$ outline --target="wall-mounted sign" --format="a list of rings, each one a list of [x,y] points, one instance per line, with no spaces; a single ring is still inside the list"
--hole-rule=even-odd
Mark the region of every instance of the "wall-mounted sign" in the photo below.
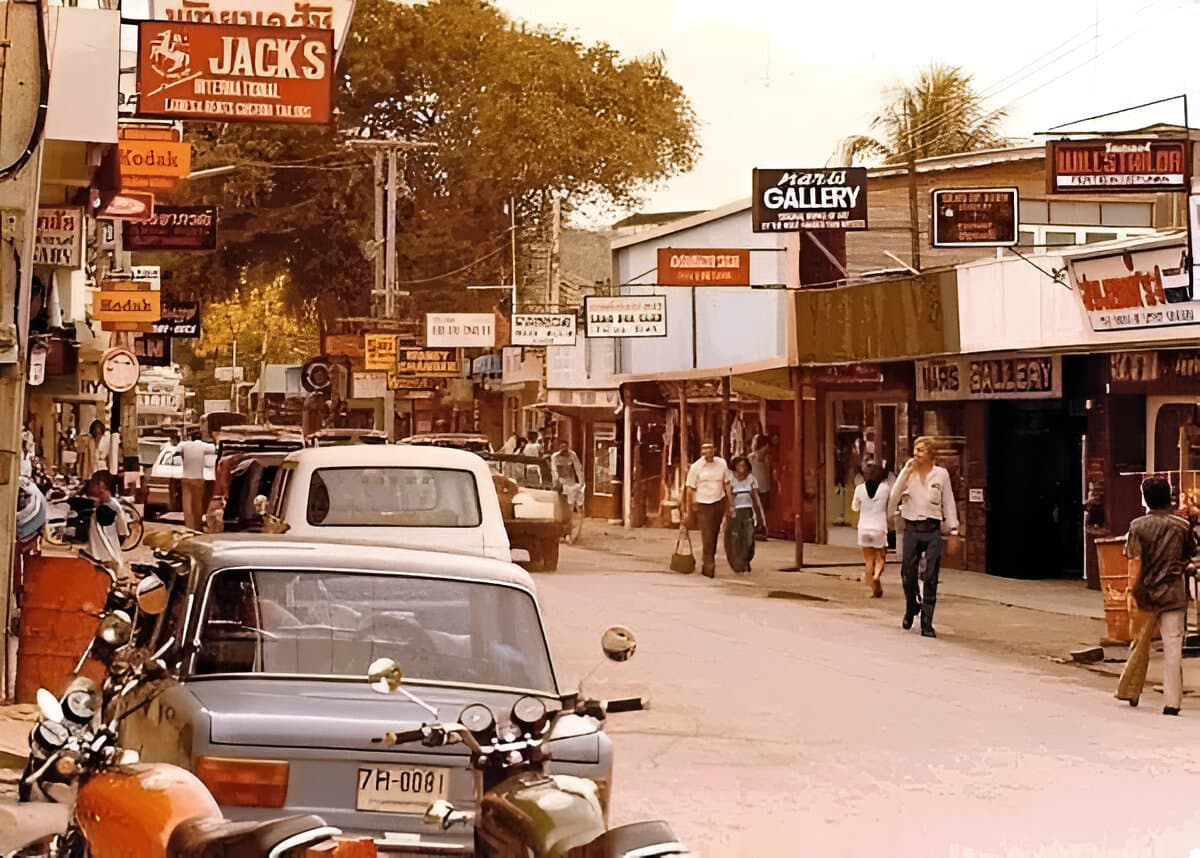
[[[498,352],[474,358],[471,362],[469,376],[473,378],[488,377],[501,377],[503,370],[502,354]]]
[[[204,119],[227,122],[255,122],[325,124],[331,120],[334,58],[332,30],[143,21],[139,23],[138,86],[140,115],[184,119]]]
[[[1108,138],[1104,139],[1051,141],[1047,143],[1047,190],[1052,193],[1133,193],[1187,191],[1189,168],[1186,142],[1157,140],[1149,138]]]
[[[157,205],[151,219],[140,222],[128,222],[124,224],[124,250],[135,251],[176,250],[211,250],[216,248],[217,210],[215,206],[175,206]]]
[[[182,413],[184,404],[184,393],[182,389],[167,390],[138,391],[137,396],[139,413],[144,415],[163,416],[174,416]]]
[[[1200,317],[1200,304],[1194,297],[1185,245],[1179,244],[1168,247],[1069,259],[1068,266],[1071,278],[1094,331],[1103,331],[1160,327],[1195,323]]]
[[[964,356],[923,360],[916,362],[917,401],[929,401],[981,399],[1048,399],[1061,397],[1061,356],[1034,356],[1019,355],[999,357],[968,357]]]
[[[588,296],[584,298],[585,336],[589,338],[620,338],[665,337],[667,333],[666,296],[626,296],[604,297]]]
[[[985,493],[983,488],[968,488],[968,503],[985,503]]]
[[[92,318],[101,323],[106,330],[141,330],[150,331],[152,327],[162,316],[161,293],[147,288],[143,290],[132,288],[139,284],[126,281],[110,281],[101,284],[98,292],[94,294]]]
[[[153,218],[155,210],[155,194],[139,191],[103,192],[94,189],[91,193],[94,215],[98,219],[138,221],[147,221]]]
[[[135,265],[130,268],[131,279],[137,281],[141,281],[150,283],[153,290],[161,290],[161,266]]]
[[[458,377],[462,375],[455,349],[401,349],[397,358],[396,373],[400,375],[412,375],[428,377]]]
[[[750,286],[750,251],[746,249],[703,249],[659,248],[657,252],[657,284],[664,286],[696,286],[701,285]]]
[[[514,314],[512,318],[511,338],[513,346],[571,346],[576,343],[577,333],[577,319],[575,314]]]
[[[123,393],[136,387],[140,376],[140,367],[134,352],[124,348],[113,348],[104,353],[100,363],[101,379],[106,387],[116,393]]]
[[[84,223],[83,211],[79,208],[41,207],[38,211],[33,264],[55,266],[76,269],[81,267]]]
[[[322,392],[330,387],[332,374],[328,356],[320,355],[309,358],[301,366],[301,385],[307,392]]]
[[[867,230],[867,171],[865,167],[827,169],[757,169],[753,171],[752,232],[787,232],[816,229]]]
[[[143,333],[134,339],[134,352],[140,363],[146,366],[169,366],[171,362],[171,355],[170,336],[154,333]]]
[[[426,318],[426,345],[431,348],[454,348],[458,347],[491,348],[495,346],[495,316],[490,313],[429,313]]]
[[[150,17],[157,20],[192,23],[253,25],[271,27],[299,27],[332,29],[339,54],[346,38],[355,0],[326,0],[318,4],[303,0],[255,0],[251,5],[242,0],[149,0]]]
[[[168,190],[179,180],[187,176],[191,170],[191,143],[156,140],[129,139],[122,133],[118,148],[122,189],[146,188]],[[141,179],[158,178],[173,181],[140,184]]]
[[[161,318],[153,324],[152,331],[157,334],[165,335],[176,338],[193,339],[199,338],[201,333],[201,310],[199,301],[189,301],[185,302],[168,302],[163,305]]]
[[[932,191],[931,241],[932,247],[1015,246],[1018,241],[1018,189],[1014,188],[938,189]]]
[[[397,355],[397,335],[393,334],[367,333],[364,337],[364,364],[366,370],[379,370],[386,371],[395,369]]]
[[[439,383],[429,378],[405,375],[401,375],[395,370],[389,370],[387,374],[387,385],[389,389],[396,391],[432,390]]]
[[[1140,385],[1158,382],[1188,384],[1200,383],[1200,352],[1192,350],[1166,351],[1117,352],[1109,355],[1110,367],[1109,379],[1113,386]]]
[[[352,397],[360,399],[367,399],[382,398],[386,396],[388,388],[388,372],[361,372],[355,371],[352,376]]]

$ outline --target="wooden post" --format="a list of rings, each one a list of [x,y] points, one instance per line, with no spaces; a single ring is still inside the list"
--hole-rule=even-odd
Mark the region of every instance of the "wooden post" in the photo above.
[[[730,409],[731,391],[731,379],[727,374],[721,381],[722,412],[720,419],[721,433],[720,448],[722,457],[728,461],[732,454],[730,437],[731,429]]]
[[[632,527],[633,469],[633,406],[634,398],[632,388],[628,385],[624,385],[622,390],[623,402],[623,466],[622,511],[624,528],[628,529]]]
[[[679,485],[681,508],[681,515],[686,499],[686,492],[685,483],[688,469],[692,462],[692,452],[689,447],[689,421],[687,391],[687,384],[685,380],[679,384],[680,435],[679,454]]]
[[[794,430],[793,434],[794,482],[795,505],[794,510],[795,545],[794,564],[797,571],[803,569],[804,529],[804,487],[805,481],[804,454],[804,424],[803,373],[801,369],[795,366],[792,370],[794,395]]]

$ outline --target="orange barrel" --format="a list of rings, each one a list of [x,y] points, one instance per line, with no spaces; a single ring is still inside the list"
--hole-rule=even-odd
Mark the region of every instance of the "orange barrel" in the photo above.
[[[1125,535],[1115,537],[1097,538],[1093,541],[1096,547],[1107,630],[1107,639],[1115,643],[1127,643],[1132,639],[1130,615],[1127,595],[1129,588],[1127,560],[1124,555]]]
[[[89,562],[75,556],[29,556],[25,562],[19,625],[15,701],[25,703],[35,702],[37,688],[44,687],[59,696],[73,677],[75,665],[93,637],[110,588],[110,577]],[[99,682],[104,676],[103,665],[90,659],[82,673]]]

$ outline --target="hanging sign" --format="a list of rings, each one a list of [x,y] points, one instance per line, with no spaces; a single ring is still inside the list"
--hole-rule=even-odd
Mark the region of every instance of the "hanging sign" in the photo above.
[[[575,346],[577,335],[576,329],[577,319],[575,314],[514,314],[512,318],[511,344],[515,346]]]
[[[105,352],[101,359],[101,379],[106,387],[114,393],[123,393],[136,387],[140,376],[140,368],[137,358],[133,352],[124,348],[114,348]]]
[[[426,336],[426,345],[431,348],[446,347],[453,348],[458,347],[491,348],[495,346],[495,316],[490,313],[431,313],[427,315]]]
[[[125,222],[124,227],[124,249],[132,251],[182,250],[213,250],[216,246],[217,210],[215,206],[173,206],[157,205],[152,218],[139,222]]]
[[[361,399],[385,398],[388,388],[388,376],[386,372],[365,372],[355,371],[352,375],[352,397]]]
[[[393,369],[387,372],[387,385],[389,389],[396,391],[405,390],[409,391],[418,390],[433,390],[439,383],[429,378],[402,375]]]
[[[122,129],[118,145],[121,185],[125,189],[145,187],[167,191],[191,172],[191,143],[158,140],[128,139]],[[162,182],[141,184],[141,180],[154,178],[166,180]]]
[[[331,122],[334,59],[332,30],[140,21],[139,26],[138,84],[140,115],[184,119],[207,119],[215,121],[324,124]]]
[[[867,169],[860,167],[827,169],[757,169],[753,171],[752,232],[789,232],[818,229],[867,230]]]
[[[932,247],[964,247],[977,246],[990,247],[1015,246],[1018,242],[1018,188],[950,189],[937,189],[932,192],[931,243]]]
[[[1108,138],[1104,139],[1051,141],[1047,143],[1047,190],[1052,193],[1136,193],[1189,191],[1187,143],[1181,140],[1158,140],[1151,138]]]
[[[161,290],[161,267],[144,265],[140,266],[130,266],[131,280],[149,282],[153,290]]]
[[[398,342],[396,334],[366,333],[364,337],[364,365],[366,370],[381,370],[385,371],[394,369],[397,357],[397,346]]]
[[[149,330],[161,317],[161,292],[150,290],[148,284],[125,281],[109,281],[100,284],[100,289],[93,297],[92,318],[108,330]]]
[[[138,191],[123,191],[118,193],[102,192],[93,189],[90,195],[93,204],[94,216],[99,219],[138,221],[148,221],[153,217],[155,209],[155,194]]]
[[[201,330],[200,317],[201,310],[199,301],[168,302],[163,305],[161,318],[154,323],[152,329],[154,333],[176,338],[193,339],[199,338]]]
[[[169,366],[171,362],[171,356],[170,337],[164,334],[150,333],[142,333],[134,339],[134,353],[140,364],[147,366]]]
[[[175,22],[251,25],[273,27],[305,27],[332,30],[339,55],[344,44],[355,4],[354,0],[327,0],[315,3],[308,0],[256,0],[249,4],[244,0],[149,0],[151,18]]]
[[[34,264],[78,269],[82,263],[84,219],[82,208],[40,207],[38,211],[36,235],[33,259]]]
[[[459,377],[462,373],[454,349],[401,349],[396,364],[396,374],[401,375],[414,375],[428,377]]]
[[[1070,275],[1093,330],[1104,331],[1152,328],[1196,323],[1200,318],[1200,302],[1195,301],[1185,246],[1181,244],[1163,248],[1137,250],[1090,257],[1079,257],[1068,260]]]
[[[667,336],[666,296],[626,296],[606,297],[586,296],[584,300],[585,336],[589,338],[635,338]]]
[[[974,399],[1045,399],[1062,397],[1061,355],[1040,356],[1017,355],[993,358],[950,357],[917,361],[917,401],[969,400]]]
[[[657,284],[664,286],[750,286],[750,251],[746,249],[703,249],[659,248],[657,252]]]

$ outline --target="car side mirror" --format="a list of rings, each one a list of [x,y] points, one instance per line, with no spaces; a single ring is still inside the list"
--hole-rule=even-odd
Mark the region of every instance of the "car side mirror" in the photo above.
[[[370,664],[368,671],[368,682],[373,691],[382,694],[392,694],[399,690],[403,683],[403,670],[394,660],[385,657],[377,659]]]
[[[253,503],[256,514],[260,517],[265,517],[269,508],[269,500],[265,495],[259,494],[254,499]]]
[[[625,626],[612,626],[603,633],[601,643],[604,654],[610,661],[621,662],[629,660],[636,651],[637,646],[635,634]]]

